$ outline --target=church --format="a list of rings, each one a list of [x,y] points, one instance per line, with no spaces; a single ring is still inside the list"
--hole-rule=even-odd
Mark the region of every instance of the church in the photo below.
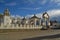
[[[0,14],[0,29],[37,29],[46,28],[44,29],[49,28],[50,24],[49,15],[48,16],[47,12],[43,13],[42,18],[37,17],[34,13],[34,16],[33,16],[29,18],[28,19],[24,17],[24,18],[21,19],[20,17],[12,17],[10,14],[9,10],[7,9],[5,9],[3,13],[4,14]]]

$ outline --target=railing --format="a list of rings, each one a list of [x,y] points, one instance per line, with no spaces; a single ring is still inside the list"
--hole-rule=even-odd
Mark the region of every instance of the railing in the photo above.
[[[18,26],[18,24],[14,25],[14,24],[10,25],[4,25],[6,26],[2,25],[1,24],[0,29],[41,29],[43,27],[39,25],[34,26],[36,25],[22,25]]]

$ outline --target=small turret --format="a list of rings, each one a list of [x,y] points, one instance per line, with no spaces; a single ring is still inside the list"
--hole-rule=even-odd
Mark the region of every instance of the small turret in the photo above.
[[[6,8],[4,12],[4,16],[10,16],[10,13],[8,9]]]

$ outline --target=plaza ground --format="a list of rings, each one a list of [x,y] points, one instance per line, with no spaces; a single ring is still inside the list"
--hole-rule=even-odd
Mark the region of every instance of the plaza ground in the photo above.
[[[7,30],[5,29],[4,30],[0,30],[0,40],[60,40],[60,36],[59,35],[60,35],[60,29],[55,29],[53,30],[53,29],[49,29],[49,30],[40,30],[38,29],[38,30],[35,29],[35,30],[33,29],[32,30],[16,30],[16,29],[15,30],[8,30],[8,29]],[[52,36],[53,36],[53,37]],[[52,37],[52,38],[51,38]],[[31,39],[30,39],[31,38]]]

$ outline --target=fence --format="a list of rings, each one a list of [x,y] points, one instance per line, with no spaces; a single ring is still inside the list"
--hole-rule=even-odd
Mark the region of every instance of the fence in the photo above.
[[[5,25],[1,24],[0,29],[41,29],[43,27],[40,25],[35,25],[37,26],[33,25],[21,25],[23,24],[19,25],[17,24],[13,24]]]

